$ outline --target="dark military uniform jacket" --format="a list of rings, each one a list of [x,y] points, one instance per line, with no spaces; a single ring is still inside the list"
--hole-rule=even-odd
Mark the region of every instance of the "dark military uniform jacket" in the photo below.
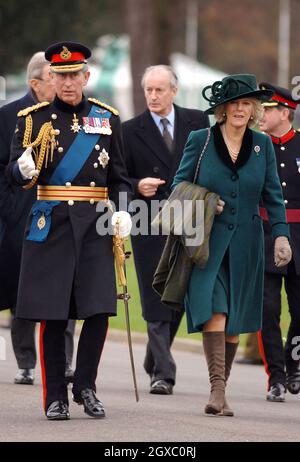
[[[44,242],[38,242],[28,239],[34,216],[30,215],[26,226],[17,305],[17,317],[36,320],[82,319],[101,313],[116,314],[116,292],[112,236],[108,234],[101,236],[97,233],[96,222],[100,215],[96,210],[96,204],[88,202],[75,202],[62,201],[52,209],[50,230]],[[36,139],[44,122],[51,122],[55,133],[55,148],[52,162],[49,155],[47,168],[43,165],[38,180],[38,185],[47,185],[55,169],[63,159],[72,143],[79,134],[71,130],[75,118],[82,127],[84,117],[89,115],[92,105],[98,106],[98,113],[103,115],[108,109],[112,113],[109,121],[112,133],[101,134],[84,164],[72,181],[70,186],[85,186],[108,187],[109,198],[117,205],[119,192],[123,191],[130,194],[131,188],[123,158],[122,139],[118,112],[99,102],[92,102],[83,98],[79,106],[70,106],[56,97],[52,104],[42,103],[19,117],[17,130],[12,144],[11,161],[7,169],[7,174],[11,182],[21,184],[30,182],[22,180],[16,160],[25,151],[23,146],[26,116],[32,115],[32,141]],[[99,155],[104,148],[109,158],[107,165],[100,164]]]
[[[293,258],[297,274],[300,275],[300,169],[300,133],[292,128],[287,134],[280,138],[272,137],[273,144],[276,156],[278,173],[280,180],[287,212],[287,218],[290,228],[290,243],[292,250]],[[268,221],[264,220],[265,244],[265,269],[267,273],[287,274],[287,266],[281,268],[277,268],[274,263],[274,242],[271,236],[271,228]],[[298,219],[298,222],[293,221]]]

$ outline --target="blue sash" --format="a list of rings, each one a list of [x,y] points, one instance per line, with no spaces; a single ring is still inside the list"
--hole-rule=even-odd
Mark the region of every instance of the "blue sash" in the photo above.
[[[84,165],[100,138],[101,134],[88,134],[83,130],[81,130],[76,137],[63,158],[54,171],[49,181],[49,185],[58,186],[66,185],[66,182],[72,182]],[[49,201],[37,200],[33,206],[31,212],[33,216],[29,233],[26,239],[37,242],[44,242],[46,239],[50,230],[52,209],[60,203],[60,201]],[[111,117],[111,112],[107,111],[103,114],[100,114],[98,106],[93,105],[89,114],[88,117],[102,118],[105,114],[106,119]],[[43,215],[45,222],[44,226],[39,226],[40,220]]]

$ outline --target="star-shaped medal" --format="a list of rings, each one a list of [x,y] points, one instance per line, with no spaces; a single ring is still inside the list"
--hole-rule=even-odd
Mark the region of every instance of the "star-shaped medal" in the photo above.
[[[103,148],[98,158],[99,162],[103,169],[106,167],[108,163],[110,158],[106,150],[104,149]]]
[[[73,125],[71,125],[71,131],[73,131],[75,133],[79,133],[79,132],[81,129],[81,125],[78,124],[79,120],[78,118],[77,120],[76,114],[73,114],[73,120],[72,118]]]

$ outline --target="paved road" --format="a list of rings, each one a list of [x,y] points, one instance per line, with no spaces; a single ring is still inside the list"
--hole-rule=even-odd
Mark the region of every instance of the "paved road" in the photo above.
[[[223,442],[300,441],[300,395],[287,395],[286,403],[270,403],[265,401],[266,377],[262,366],[254,366],[234,365],[228,392],[229,400],[237,415],[233,418],[205,416],[203,410],[208,394],[207,373],[203,355],[186,351],[174,351],[178,370],[177,384],[173,396],[153,396],[148,393],[149,386],[148,379],[143,370],[142,365],[145,348],[144,344],[135,344],[134,349],[140,394],[140,403],[135,402],[126,343],[113,341],[109,337],[104,350],[97,382],[99,396],[106,406],[107,419],[101,420],[94,420],[85,415],[81,407],[71,401],[70,406],[71,420],[64,422],[50,422],[45,419],[41,407],[42,390],[39,370],[38,368],[35,386],[20,386],[12,383],[16,368],[10,345],[9,330],[0,328],[0,335],[6,339],[7,349],[6,361],[0,361],[0,442],[38,441],[43,442],[77,441],[112,442],[186,442],[219,441]]]

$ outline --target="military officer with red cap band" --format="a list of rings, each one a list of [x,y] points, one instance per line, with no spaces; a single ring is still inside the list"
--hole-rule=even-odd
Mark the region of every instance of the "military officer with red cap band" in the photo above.
[[[271,235],[271,229],[265,209],[261,208],[261,215],[264,221],[265,243],[265,276],[263,318],[262,329],[259,335],[260,347],[266,370],[269,377],[267,399],[269,401],[281,402],[285,400],[286,387],[293,395],[300,392],[300,382],[299,359],[295,355],[293,339],[300,335],[300,133],[293,128],[294,112],[300,100],[293,97],[289,90],[263,82],[259,88],[273,90],[274,94],[269,102],[263,102],[264,114],[259,125],[261,130],[269,134],[272,140],[276,156],[278,172],[280,178],[290,231],[290,242],[293,258],[287,266],[279,268],[274,265],[273,246]],[[286,344],[284,349],[283,347],[280,324],[281,304],[281,290],[283,279],[285,284],[291,318]]]
[[[87,60],[91,55],[89,48],[74,42],[63,42],[50,46],[45,53],[46,59],[51,62],[52,79],[56,89],[56,96],[53,103],[41,103],[20,112],[7,173],[12,183],[28,188],[37,183],[37,200],[32,208],[25,233],[16,315],[20,318],[41,321],[40,345],[45,412],[48,420],[69,420],[67,387],[64,376],[65,365],[64,332],[69,318],[84,320],[79,342],[73,388],[74,402],[84,405],[84,410],[90,417],[101,418],[105,415],[104,407],[95,394],[97,371],[108,327],[108,316],[116,314],[116,292],[112,232],[103,232],[96,227],[97,219],[106,213],[103,206],[101,213],[97,212],[96,205],[101,203],[110,208],[109,200],[117,205],[120,191],[131,195],[131,188],[123,158],[121,131],[118,111],[95,99],[86,99],[82,92],[89,79]],[[131,219],[127,211],[118,211],[110,217],[112,226],[119,220],[120,236],[125,237],[130,233]]]

